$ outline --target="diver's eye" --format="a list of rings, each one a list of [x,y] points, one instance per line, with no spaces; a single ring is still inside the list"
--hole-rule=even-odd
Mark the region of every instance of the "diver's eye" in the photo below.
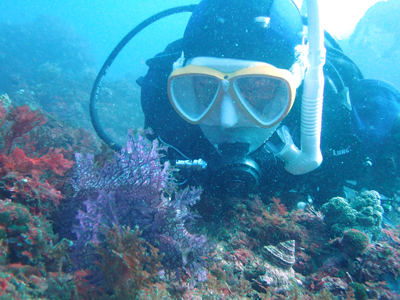
[[[198,101],[204,108],[208,107],[214,98],[218,90],[219,82],[216,78],[209,76],[193,76],[193,83],[194,91]]]

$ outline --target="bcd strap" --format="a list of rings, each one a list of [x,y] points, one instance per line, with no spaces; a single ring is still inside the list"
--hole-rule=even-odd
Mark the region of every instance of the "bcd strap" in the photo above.
[[[353,156],[348,154],[356,154],[359,150],[359,140],[352,132],[351,116],[352,106],[351,96],[349,91],[358,81],[363,79],[363,75],[353,61],[349,58],[339,49],[326,45],[327,51],[326,63],[324,67],[325,85],[324,93],[323,116],[321,143],[321,149],[324,156],[324,160],[333,159],[341,164],[346,157]]]
[[[400,92],[394,87],[388,83],[382,81],[369,79],[359,81],[350,91],[350,95],[353,103],[354,109],[352,113],[352,121],[355,133],[359,136],[368,152],[378,156],[390,135],[393,131],[393,128],[400,113]]]

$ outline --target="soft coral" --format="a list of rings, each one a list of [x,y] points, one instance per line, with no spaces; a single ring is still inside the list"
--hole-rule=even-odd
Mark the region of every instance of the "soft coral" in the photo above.
[[[9,155],[19,139],[32,131],[35,127],[40,126],[46,123],[46,119],[42,113],[37,110],[35,111],[31,110],[29,106],[26,105],[13,108],[5,107],[3,98],[0,105],[0,132],[2,139],[3,147],[2,151],[8,155]]]
[[[46,154],[39,156],[35,151],[34,144],[38,142],[33,140],[36,128],[46,123],[46,120],[42,112],[38,110],[32,110],[27,105],[16,107],[6,106],[3,98],[0,103],[0,132],[1,138],[0,161],[0,180],[3,186],[3,194],[8,197],[10,196],[19,202],[32,205],[33,210],[39,213],[48,213],[52,206],[57,206],[62,197],[60,192],[55,188],[54,184],[49,183],[46,179],[53,177],[53,183],[55,175],[62,176],[73,164],[73,162],[65,159],[60,149],[49,148]]]

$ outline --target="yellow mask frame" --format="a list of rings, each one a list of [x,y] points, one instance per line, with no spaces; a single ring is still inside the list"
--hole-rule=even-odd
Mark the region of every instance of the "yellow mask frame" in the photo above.
[[[251,120],[259,126],[267,128],[272,127],[279,123],[289,112],[293,105],[296,93],[296,87],[294,75],[289,71],[284,69],[280,69],[268,64],[250,67],[242,69],[229,73],[222,72],[213,68],[196,65],[188,65],[184,67],[175,69],[170,75],[168,81],[168,94],[171,104],[179,115],[188,122],[194,124],[198,124],[207,118],[221,100],[224,93],[230,93],[233,97],[235,101]],[[242,78],[261,78],[275,80],[283,85],[287,90],[287,101],[277,117],[269,121],[264,120],[255,114],[248,104],[243,98],[238,90],[235,80]],[[181,106],[182,99],[178,101],[174,92],[174,83],[176,79],[187,78],[190,76],[207,76],[215,79],[219,81],[219,87],[210,104],[205,110],[196,117],[190,116]]]

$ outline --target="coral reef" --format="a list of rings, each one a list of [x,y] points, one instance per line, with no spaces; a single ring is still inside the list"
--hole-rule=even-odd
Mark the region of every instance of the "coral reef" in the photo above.
[[[88,273],[78,271],[66,273],[66,269],[72,269],[69,258],[72,242],[66,239],[60,240],[53,231],[51,218],[55,218],[58,207],[62,204],[63,198],[61,191],[66,179],[64,175],[73,163],[65,158],[63,148],[52,147],[48,140],[43,138],[47,119],[41,111],[32,109],[28,106],[15,106],[7,95],[2,95],[0,105],[0,174],[1,178],[0,197],[0,299],[75,299],[84,298],[90,294],[90,287],[86,285],[83,278]]]
[[[76,155],[76,166],[69,176],[73,189],[62,190],[68,196],[60,202],[74,209],[71,216],[80,208],[74,229],[79,237],[74,243],[67,239],[59,240],[52,231],[50,222],[25,203],[15,203],[19,198],[0,201],[0,297],[19,299],[29,298],[42,299],[202,299],[279,299],[283,297],[302,299],[325,299],[367,297],[377,299],[396,299],[399,288],[399,232],[395,229],[383,229],[378,241],[370,244],[366,235],[354,228],[345,231],[331,242],[331,227],[324,223],[323,214],[309,205],[304,210],[290,211],[277,197],[264,202],[256,195],[246,198],[226,198],[221,206],[217,200],[206,193],[199,202],[201,189],[197,188],[179,190],[172,176],[173,167],[160,161],[163,149],[157,142],[150,143],[144,136],[146,132],[140,131],[129,134],[127,147],[120,153],[115,153],[112,160],[106,160],[104,154],[96,159],[91,155]],[[357,209],[350,207],[356,212],[377,203],[367,195],[359,198]],[[213,249],[200,233],[205,233],[217,243]],[[61,219],[69,218],[64,209],[59,215]],[[37,143],[39,150],[46,154],[46,147]],[[32,138],[43,138],[44,134],[32,134]],[[56,220],[59,226],[63,226],[62,220]],[[43,200],[39,208],[47,205]],[[194,209],[203,217],[199,219]],[[209,205],[216,205],[212,210]],[[62,139],[56,143],[66,142]]]
[[[21,204],[11,202],[10,200],[0,200],[0,238],[7,242],[6,251],[2,259],[10,263],[20,263],[43,266],[45,258],[42,253],[49,253],[52,246],[51,243],[55,237],[52,232],[50,224],[46,222],[44,222],[39,218],[30,214],[26,207]]]
[[[2,185],[2,194],[7,197],[11,197],[22,203],[30,202],[31,207],[36,207],[38,213],[48,213],[56,207],[62,197],[60,191],[54,187],[62,180],[61,176],[72,166],[73,162],[64,158],[61,149],[47,148],[43,147],[41,152],[37,151],[36,142],[34,138],[37,128],[45,123],[46,119],[40,111],[33,111],[27,106],[15,107],[9,104],[6,108],[3,98],[0,104],[0,133],[1,137],[0,162],[0,174]],[[46,203],[46,205],[39,205],[40,202]],[[49,180],[50,176],[54,179]]]
[[[161,262],[162,256],[158,255],[158,250],[147,243],[140,237],[140,232],[136,228],[134,232],[128,228],[122,228],[121,231],[118,227],[114,227],[106,233],[105,242],[105,247],[96,246],[101,259],[97,263],[105,276],[108,283],[118,300],[119,299],[145,299],[148,297],[154,299],[163,292],[161,284],[157,285],[159,281],[158,273],[161,268]],[[147,253],[146,247],[150,248],[150,254]]]
[[[74,227],[77,237],[76,245],[78,262],[82,267],[90,265],[96,258],[96,253],[89,249],[88,243],[102,244],[108,231],[114,226],[122,230],[123,226],[134,228],[138,226],[142,232],[142,237],[153,246],[158,248],[164,256],[162,263],[166,270],[176,272],[180,267],[189,270],[193,279],[204,281],[207,277],[203,257],[212,249],[204,236],[193,234],[188,231],[189,225],[197,217],[188,209],[200,199],[201,189],[189,188],[178,191],[171,175],[172,170],[168,163],[160,164],[160,152],[165,149],[159,146],[157,141],[149,142],[145,137],[147,130],[129,133],[127,147],[123,149],[121,153],[116,153],[112,162],[107,162],[101,169],[93,164],[93,156],[89,155],[84,158],[81,154],[76,155],[77,163],[71,178],[72,184],[78,196],[70,201],[78,202],[85,198],[85,211],[81,210],[78,214],[79,225]],[[86,253],[84,261],[79,258],[82,252]],[[92,251],[92,259],[88,258]]]
[[[42,112],[32,110],[27,106],[23,106],[15,107],[11,105],[6,107],[3,99],[0,103],[0,132],[1,138],[0,142],[1,146],[0,153],[0,176],[2,184],[2,194],[7,197],[11,197],[21,203],[28,204],[36,209],[37,213],[48,214],[56,208],[62,198],[60,191],[55,188],[63,179],[60,178],[66,171],[72,167],[73,162],[64,158],[61,149],[42,147],[42,151],[38,151],[36,145],[37,143],[34,138],[37,132],[37,128],[43,125],[47,121]]]
[[[321,210],[324,214],[324,222],[330,229],[330,233],[332,237],[340,237],[346,230],[353,229],[357,229],[365,233],[373,241],[377,240],[380,237],[383,212],[383,208],[380,204],[380,195],[375,191],[365,191],[355,198],[356,199],[349,204],[344,198],[338,197],[333,198],[327,203],[322,206]]]
[[[376,282],[385,281],[388,283],[394,283],[400,274],[400,264],[398,260],[400,253],[398,249],[394,248],[387,244],[383,243],[381,244],[375,244],[370,246],[365,252],[358,256],[358,258],[354,260],[350,260],[350,264],[349,269],[354,278],[361,282]],[[400,291],[399,290],[398,286],[394,290]]]
[[[73,299],[78,299],[78,287],[83,287],[83,282],[79,283],[80,277],[79,273],[68,274],[63,271],[65,266],[68,262],[67,257],[72,243],[67,240],[62,240],[57,243],[57,239],[53,232],[49,221],[31,214],[24,205],[12,202],[11,200],[0,200],[0,238],[1,250],[0,259],[1,263],[0,270],[0,295],[1,299],[24,299],[33,298],[38,299],[42,298]]]

